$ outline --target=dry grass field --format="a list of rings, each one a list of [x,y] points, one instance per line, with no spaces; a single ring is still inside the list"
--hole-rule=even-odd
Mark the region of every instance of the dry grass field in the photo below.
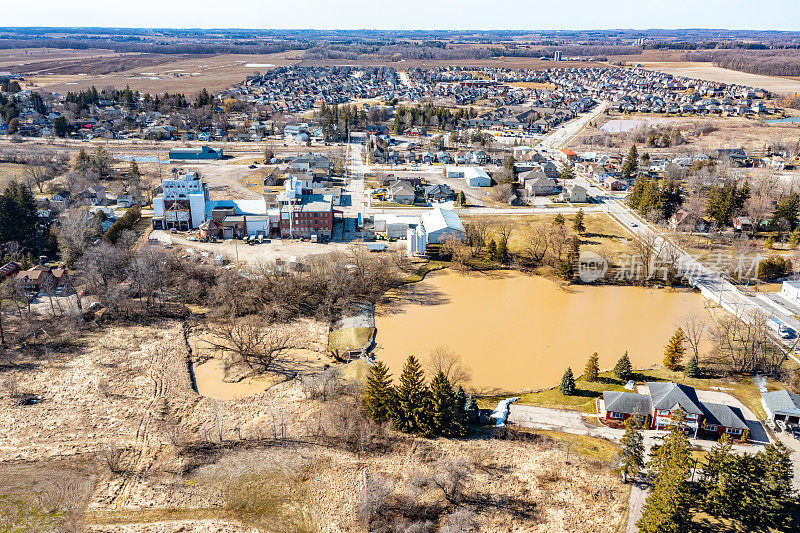
[[[747,73],[717,67],[710,63],[688,62],[642,62],[642,66],[650,70],[665,72],[677,76],[683,76],[717,82],[762,88],[782,96],[788,96],[800,92],[800,80],[784,77],[767,76]]]
[[[108,58],[120,56],[119,54],[110,50],[100,49],[80,50],[45,48],[25,48],[23,49],[10,49],[0,50],[0,69],[5,70],[11,70],[15,72],[17,68],[23,68],[27,65],[43,62],[51,62],[62,61],[66,62],[85,61],[101,58]]]
[[[460,441],[415,439],[364,422],[352,393],[309,375],[276,383],[265,392],[234,400],[215,400],[194,392],[187,364],[189,358],[180,321],[165,320],[148,325],[109,326],[75,336],[69,349],[2,366],[0,437],[0,530],[141,531],[260,531],[281,532],[374,530],[375,521],[386,520],[396,529],[418,523],[428,530],[458,521],[476,523],[485,531],[534,531],[615,532],[627,506],[628,491],[595,450],[615,448],[604,440],[577,446],[546,435],[522,435],[512,440],[482,432],[475,438]],[[23,406],[18,397],[39,394],[40,402]]]
[[[15,179],[19,180],[23,179],[25,169],[27,165],[16,163],[0,163],[0,190],[4,189],[7,184]]]
[[[62,93],[84,89],[94,86],[101,88],[112,86],[120,89],[128,86],[141,92],[181,92],[192,95],[203,88],[213,91],[218,91],[244,80],[247,76],[268,70],[270,65],[284,65],[291,62],[292,52],[279,54],[257,55],[176,56],[149,54],[138,54],[135,64],[134,59],[128,60],[134,65],[126,69],[107,74],[101,73],[85,76],[65,82],[54,77],[52,82],[48,82],[48,77],[40,73],[36,78],[39,87],[48,91]],[[76,73],[87,73],[78,62],[72,69]],[[97,60],[94,58],[88,58],[87,65]],[[117,62],[125,58],[117,58]]]
[[[652,124],[653,128],[664,130],[669,128],[679,130],[683,133],[686,143],[665,148],[649,147],[640,142],[638,148],[651,154],[666,154],[708,152],[724,147],[744,148],[748,150],[760,150],[779,141],[784,144],[793,144],[800,139],[800,126],[791,123],[769,124],[754,119],[739,117],[686,117],[646,114],[624,114],[612,113],[598,119],[581,132],[571,145],[577,151],[626,152],[633,142],[631,132],[613,134],[614,146],[594,145],[587,141],[594,136],[610,136],[599,129],[609,120],[618,120],[641,121],[642,125],[649,121],[657,120],[662,122]],[[713,131],[699,135],[691,135],[691,131],[709,124],[713,125]]]

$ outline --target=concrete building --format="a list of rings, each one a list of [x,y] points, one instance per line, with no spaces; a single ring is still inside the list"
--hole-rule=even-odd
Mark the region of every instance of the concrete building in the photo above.
[[[420,218],[414,215],[400,215],[390,213],[386,214],[375,214],[373,220],[373,228],[376,233],[383,233],[389,238],[401,239],[407,236],[408,231],[421,225]]]
[[[491,186],[491,179],[486,172],[482,168],[473,166],[447,166],[445,170],[447,178],[464,179],[468,186],[473,187],[487,187]]]
[[[208,187],[195,172],[180,175],[176,174],[171,178],[162,180],[162,193],[153,198],[153,229],[169,229],[173,228],[183,230],[196,229],[205,220],[206,204],[209,198]]]
[[[169,153],[169,160],[217,160],[223,158],[223,152],[222,148],[216,149],[215,149],[205,145],[199,148],[173,148]]]
[[[781,288],[780,295],[785,299],[791,303],[796,305],[800,305],[800,281],[784,281]]]

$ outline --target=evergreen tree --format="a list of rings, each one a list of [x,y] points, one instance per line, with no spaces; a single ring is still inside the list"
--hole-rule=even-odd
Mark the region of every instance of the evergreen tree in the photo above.
[[[620,442],[622,448],[616,458],[616,467],[613,471],[622,476],[623,482],[627,482],[627,478],[631,475],[635,476],[645,465],[644,458],[644,447],[643,434],[636,428],[635,419],[629,416],[625,423],[625,432]]]
[[[475,399],[471,394],[467,398],[464,410],[466,414],[466,419],[469,424],[473,424],[478,423],[479,419],[479,409],[477,403]]]
[[[599,369],[599,357],[597,351],[591,355],[587,361],[585,368],[584,376],[584,380],[588,382],[593,382],[598,379]]]
[[[36,226],[38,221],[36,204],[34,195],[28,187],[13,180],[6,187],[0,198],[0,239],[0,243],[16,242],[24,247],[36,247],[37,231]]]
[[[675,371],[679,369],[686,350],[684,344],[685,336],[680,326],[674,333],[665,349],[663,361],[664,366],[671,371]]]
[[[388,367],[383,361],[379,361],[370,369],[364,394],[365,408],[367,413],[376,423],[382,423],[391,419],[392,413],[392,406],[394,402],[394,394]]]
[[[477,422],[477,406],[472,397],[467,395],[461,386],[457,386],[455,392],[456,405],[455,408],[456,410],[454,418],[454,429],[453,436],[464,437],[468,435],[470,424]],[[471,416],[471,404],[475,405],[476,412],[475,421]]]
[[[638,152],[637,148],[635,144],[633,144],[630,150],[623,163],[621,170],[622,178],[625,179],[630,179],[635,176],[638,170]]]
[[[577,233],[582,234],[585,230],[584,217],[584,213],[582,207],[577,213],[573,222],[573,230]]]
[[[759,522],[762,527],[780,528],[786,525],[793,514],[793,510],[797,509],[798,501],[792,487],[793,471],[790,452],[784,444],[779,441],[777,443],[768,445],[758,452],[757,457],[760,464],[758,479],[761,487],[754,491],[762,500],[759,506]]]
[[[91,168],[91,159],[84,149],[82,147],[78,153],[76,157],[75,164],[75,170],[81,172],[85,172]]]
[[[791,248],[797,248],[800,243],[800,228],[795,228],[791,233],[788,239],[788,243]]]
[[[575,178],[575,174],[574,167],[568,162],[564,162],[561,166],[557,173],[558,178],[562,180],[569,180]]]
[[[656,476],[656,481],[645,503],[641,517],[636,524],[641,533],[682,533],[690,530],[690,497],[687,479],[690,468],[690,455],[688,442],[680,425],[673,425],[663,444],[652,452],[653,457],[649,466]]]
[[[560,392],[564,395],[573,395],[575,392],[575,382],[572,371],[569,366],[562,377],[559,387]]]
[[[709,190],[706,206],[706,214],[717,224],[721,226],[730,226],[735,212],[743,207],[745,202],[749,196],[749,189],[745,183],[742,187],[737,187],[736,183],[731,181],[721,186],[713,187]]]
[[[796,192],[779,199],[777,205],[776,209],[773,215],[773,222],[777,221],[781,219],[785,219],[790,223],[793,228],[797,226],[798,218],[798,210],[800,207],[800,197]],[[758,223],[758,221],[753,222]]]
[[[457,413],[457,398],[452,386],[444,373],[440,370],[431,382],[431,409],[430,416],[428,420],[429,424],[426,433],[429,436],[441,435],[444,436],[453,436],[457,434],[458,430],[456,421]]]
[[[553,221],[553,225],[556,226],[564,226],[565,222],[565,218],[562,214],[558,213],[554,218]]]
[[[487,252],[489,259],[494,260],[498,259],[497,258],[497,245],[493,238],[490,238],[487,245]]]
[[[506,238],[501,238],[498,243],[496,251],[497,261],[504,264],[508,263],[510,259],[507,246],[507,242]]]
[[[619,359],[614,368],[614,372],[616,376],[620,379],[624,380],[628,380],[632,373],[632,367],[627,350],[623,356]]]
[[[718,441],[707,454],[704,462],[700,481],[703,497],[702,508],[712,516],[724,516],[727,505],[726,500],[728,496],[729,476],[732,470],[731,465],[735,458],[731,455],[732,441],[729,435],[723,434]]]
[[[685,367],[685,376],[692,378],[699,378],[701,375],[698,359],[696,354],[694,354],[687,363]]]
[[[69,129],[69,125],[67,120],[64,116],[60,116],[53,120],[54,131],[55,135],[59,137],[65,137]]]
[[[393,422],[396,429],[403,432],[421,434],[425,433],[428,427],[428,409],[430,401],[430,393],[424,382],[424,375],[421,365],[412,354],[407,360],[401,373],[399,385],[395,392],[396,398],[394,405]]]
[[[139,180],[137,179],[141,177],[140,171],[138,165],[136,161],[131,161],[128,172],[130,180]]]

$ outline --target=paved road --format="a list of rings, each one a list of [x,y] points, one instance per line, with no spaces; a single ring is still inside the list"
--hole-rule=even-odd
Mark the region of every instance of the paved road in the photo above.
[[[644,503],[647,497],[649,485],[638,479],[631,483],[631,491],[629,499],[628,520],[625,531],[628,533],[636,533],[639,531],[636,523],[641,516]]]

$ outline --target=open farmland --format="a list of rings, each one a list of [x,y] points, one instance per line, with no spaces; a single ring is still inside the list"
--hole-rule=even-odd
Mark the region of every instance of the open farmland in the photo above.
[[[128,86],[132,89],[149,93],[180,92],[192,94],[204,88],[210,91],[218,91],[242,81],[248,76],[258,72],[263,72],[273,65],[286,65],[289,61],[287,53],[263,55],[242,55],[228,54],[212,56],[195,56],[187,59],[185,55],[177,60],[171,60],[176,56],[162,56],[147,54],[148,57],[163,58],[159,64],[151,63],[115,73],[84,76],[79,79],[68,82],[47,83],[47,79],[44,75],[37,78],[40,87],[48,91],[62,93],[84,89],[94,86],[100,88],[111,86],[120,89]]]
[[[689,62],[641,62],[643,67],[650,70],[665,72],[674,75],[707,80],[721,83],[736,84],[761,88],[785,96],[800,92],[800,80],[789,78],[751,74],[717,67],[709,63]]]
[[[42,48],[25,48],[23,49],[14,49],[0,50],[0,69],[5,70],[10,70],[14,72],[20,72],[25,65],[50,61],[60,61],[64,62],[81,61],[103,58],[117,57],[121,55],[110,50],[100,49],[80,50],[64,49]]]

